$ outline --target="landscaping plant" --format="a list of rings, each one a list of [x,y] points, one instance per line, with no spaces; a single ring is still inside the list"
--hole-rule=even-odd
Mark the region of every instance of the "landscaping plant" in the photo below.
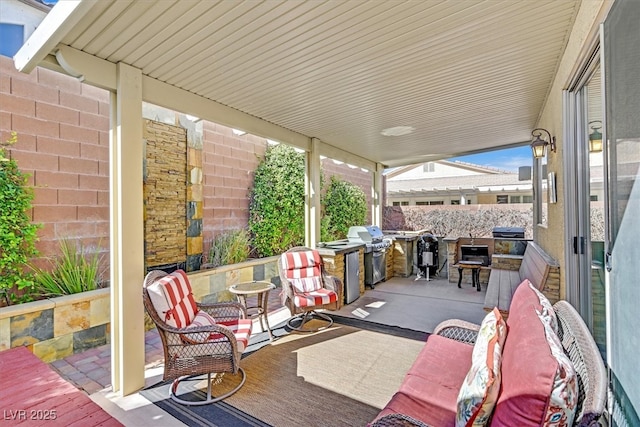
[[[208,264],[215,268],[224,265],[235,264],[247,260],[250,253],[250,244],[248,231],[241,229],[239,230],[232,230],[226,231],[216,236],[211,242],[208,254]]]
[[[35,289],[42,297],[52,297],[73,294],[98,289],[103,278],[100,260],[100,253],[98,247],[91,251],[86,250],[81,243],[77,249],[73,242],[67,239],[60,239],[60,256],[50,259],[50,268],[46,270],[34,266],[35,276]]]
[[[356,225],[361,225],[365,223],[367,215],[367,204],[366,197],[362,189],[351,182],[343,180],[333,175],[322,201],[323,209],[323,216],[321,222],[321,241],[332,241],[346,238],[349,227]]]
[[[9,140],[0,145],[0,287],[0,291],[7,305],[17,302],[23,302],[31,300],[31,291],[33,283],[30,273],[24,269],[31,258],[38,255],[35,245],[39,226],[31,223],[30,211],[33,198],[33,191],[27,184],[28,176],[20,171],[15,160],[6,157],[5,148],[18,142],[15,131]]]
[[[278,255],[292,247],[300,245],[304,243],[305,221],[304,201],[305,193],[305,183],[304,179],[305,159],[304,154],[296,152],[293,148],[284,144],[267,147],[265,157],[258,166],[255,172],[254,185],[250,193],[249,216],[249,229],[251,233],[253,245],[259,257]]]

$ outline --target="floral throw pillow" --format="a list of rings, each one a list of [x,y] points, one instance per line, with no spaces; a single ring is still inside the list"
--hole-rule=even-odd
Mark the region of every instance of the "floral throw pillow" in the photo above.
[[[551,427],[565,427],[572,426],[576,411],[579,394],[577,380],[577,375],[572,363],[565,353],[556,332],[552,328],[545,316],[538,312],[538,316],[541,322],[544,326],[546,337],[551,353],[558,363],[553,381],[553,384],[545,417],[544,425]]]
[[[556,334],[558,331],[558,323],[557,316],[548,298],[531,283],[529,281],[529,286],[534,292],[537,296],[542,307],[542,311],[538,314],[548,323]]]
[[[457,402],[456,427],[484,426],[488,423],[497,399],[501,381],[500,371],[502,351],[507,332],[506,325],[498,309],[494,308],[492,312],[486,315],[481,325],[472,354],[472,365],[460,389]]]

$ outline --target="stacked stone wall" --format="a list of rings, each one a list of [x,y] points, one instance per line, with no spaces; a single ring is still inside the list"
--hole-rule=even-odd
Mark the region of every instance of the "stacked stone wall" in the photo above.
[[[145,263],[148,268],[169,264],[185,263],[187,251],[187,196],[186,192],[187,172],[187,153],[186,132],[183,128],[145,119],[143,136],[145,141],[146,151],[144,173],[145,251]],[[187,266],[181,266],[184,270]]]

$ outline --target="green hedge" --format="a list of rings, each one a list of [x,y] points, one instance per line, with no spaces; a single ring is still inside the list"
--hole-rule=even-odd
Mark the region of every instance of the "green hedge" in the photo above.
[[[305,239],[305,155],[284,144],[268,147],[264,158],[255,171],[254,185],[250,195],[250,206],[249,227],[254,250],[259,257],[278,255],[292,247],[302,245]],[[365,194],[358,186],[333,176],[325,192],[321,191],[322,218],[321,223],[321,240],[326,241],[336,240],[345,238],[349,227],[353,225],[362,225],[366,219],[367,207]],[[321,187],[324,180],[321,175]]]
[[[361,188],[347,181],[345,181],[333,175],[323,199],[323,212],[321,232],[321,241],[328,241],[338,240],[346,238],[350,226],[364,224],[367,216],[367,204],[366,197]]]
[[[5,147],[11,146],[17,142],[17,135],[13,132],[11,138],[6,142],[0,145],[0,207],[0,270],[0,291],[3,295],[6,304],[31,300],[31,293],[33,289],[33,282],[31,274],[24,270],[30,259],[38,255],[35,245],[39,226],[31,223],[30,213],[33,196],[33,191],[27,184],[28,176],[20,171],[16,161],[5,156]]]
[[[250,194],[249,217],[249,227],[255,252],[260,258],[279,254],[294,246],[303,244],[304,240],[305,221],[304,200],[305,182],[304,178],[305,160],[304,154],[296,152],[292,147],[282,144],[268,147],[264,158],[260,163],[255,171],[254,184]]]

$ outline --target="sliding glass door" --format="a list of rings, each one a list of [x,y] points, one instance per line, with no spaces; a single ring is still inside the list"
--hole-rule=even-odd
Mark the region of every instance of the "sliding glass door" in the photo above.
[[[638,371],[640,364],[640,269],[640,40],[640,2],[636,0],[616,0],[603,26],[602,39],[605,91],[605,134],[607,145],[607,236],[606,249],[608,334],[607,359],[610,372],[612,392],[612,423],[617,426],[640,426],[640,383]]]
[[[623,427],[640,425],[640,382],[637,370],[640,365],[640,308],[640,122],[640,2],[633,0],[617,0],[612,6],[602,28],[600,39],[596,41],[564,95],[564,169],[566,213],[565,237],[571,246],[566,253],[566,298],[578,310],[590,329],[608,367],[610,382],[609,407],[612,425]]]
[[[570,244],[570,249],[567,253],[567,298],[578,310],[589,327],[604,358],[606,357],[606,321],[605,264],[605,221],[604,156],[602,139],[603,117],[602,75],[599,57],[599,45],[596,45],[570,90],[565,95],[566,120],[567,126],[565,137],[565,179],[567,191],[566,198],[567,202],[566,237]]]

